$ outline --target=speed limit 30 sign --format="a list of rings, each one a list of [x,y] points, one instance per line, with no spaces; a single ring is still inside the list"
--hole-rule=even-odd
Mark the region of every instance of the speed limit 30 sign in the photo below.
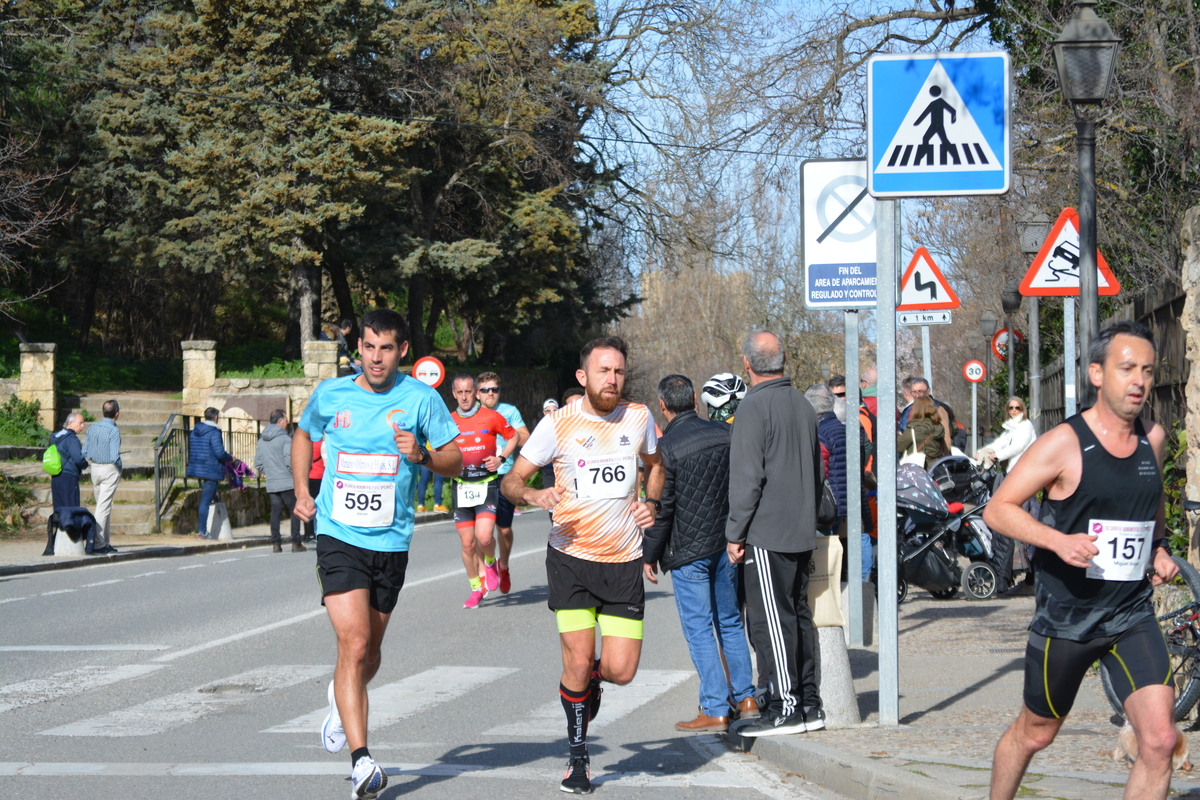
[[[978,383],[984,380],[986,371],[983,363],[977,360],[972,360],[965,363],[963,367],[963,375],[969,382]]]

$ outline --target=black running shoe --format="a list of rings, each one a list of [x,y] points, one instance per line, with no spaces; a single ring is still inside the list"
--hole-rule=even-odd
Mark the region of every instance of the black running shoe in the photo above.
[[[567,793],[582,794],[589,794],[592,790],[590,779],[590,760],[588,754],[580,756],[572,756],[568,762],[566,774],[560,785],[560,790]]]
[[[825,716],[822,708],[804,708],[805,730],[809,732],[825,728]]]
[[[735,732],[742,737],[754,737],[804,733],[807,729],[803,712],[798,711],[789,716],[783,716],[773,711],[768,711],[744,724],[739,726]]]

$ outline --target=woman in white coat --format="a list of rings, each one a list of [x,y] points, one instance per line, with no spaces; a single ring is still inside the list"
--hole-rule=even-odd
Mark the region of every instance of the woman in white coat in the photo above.
[[[1032,444],[1036,438],[1036,432],[1032,422],[1027,417],[1025,404],[1019,397],[1011,397],[1006,406],[1008,418],[1003,425],[1004,433],[992,442],[986,445],[974,455],[975,460],[982,461],[989,466],[994,462],[1008,461],[1006,471],[1010,472],[1019,458]]]

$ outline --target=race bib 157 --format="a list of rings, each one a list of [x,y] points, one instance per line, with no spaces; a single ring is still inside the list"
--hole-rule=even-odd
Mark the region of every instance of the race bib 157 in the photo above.
[[[1088,533],[1098,537],[1093,544],[1100,550],[1085,571],[1088,578],[1116,581],[1137,581],[1143,579],[1150,560],[1151,544],[1155,521],[1136,522],[1132,521],[1094,519],[1089,521]]]

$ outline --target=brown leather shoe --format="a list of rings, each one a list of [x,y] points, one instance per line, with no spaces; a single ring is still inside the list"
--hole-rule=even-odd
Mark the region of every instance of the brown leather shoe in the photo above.
[[[691,732],[727,731],[729,727],[729,716],[712,717],[705,714],[701,711],[694,720],[683,722],[679,722],[675,724],[675,728],[680,731]]]
[[[751,696],[744,699],[737,704],[736,711],[738,719],[748,719],[761,716],[755,697]]]
[[[293,543],[291,549],[292,552],[306,552],[307,548],[303,544],[297,543]]]
[[[272,553],[281,553],[283,552],[281,544],[273,544],[272,549]]]

